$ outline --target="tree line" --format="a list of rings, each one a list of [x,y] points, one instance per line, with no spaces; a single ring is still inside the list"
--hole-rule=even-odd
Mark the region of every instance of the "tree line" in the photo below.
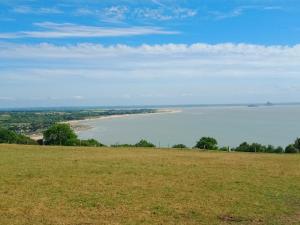
[[[0,128],[0,143],[28,144],[32,145],[36,144],[45,145],[72,146],[83,146],[100,147],[104,147],[105,145],[94,139],[80,140],[72,129],[69,124],[62,124],[58,123],[53,125],[45,131],[43,133],[43,139],[35,141],[26,136],[4,128]],[[264,145],[257,143],[250,143],[244,142],[235,148],[223,147],[219,147],[216,139],[212,137],[203,137],[199,139],[193,149],[212,150],[224,151],[245,152],[253,152],[276,153],[300,153],[300,138],[297,138],[294,143],[291,144],[284,148],[280,146],[276,147],[272,145]],[[156,146],[152,143],[143,139],[135,144],[115,144],[110,147],[144,147],[155,148]],[[171,147],[173,148],[180,149],[188,149],[188,147],[183,144],[177,144]]]

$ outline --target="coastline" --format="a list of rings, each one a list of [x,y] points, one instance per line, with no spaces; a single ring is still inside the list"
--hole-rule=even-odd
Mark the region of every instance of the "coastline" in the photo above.
[[[121,118],[124,118],[134,116],[141,116],[154,115],[170,113],[179,113],[182,111],[178,109],[157,109],[157,111],[152,113],[141,113],[125,114],[119,115],[101,116],[97,117],[87,118],[80,120],[76,120],[64,121],[60,123],[66,123],[68,124],[74,129],[75,133],[76,133],[87,130],[92,129],[93,127],[89,125],[83,124],[81,124],[87,121],[102,120]],[[34,140],[42,139],[43,137],[44,136],[40,133],[37,133],[29,135],[30,138]]]
[[[76,133],[79,132],[87,130],[94,128],[93,127],[89,125],[83,124],[82,123],[87,121],[104,120],[120,118],[125,118],[135,116],[143,116],[154,115],[170,113],[179,113],[182,111],[178,109],[159,109],[155,112],[151,113],[144,113],[126,114],[118,115],[102,116],[90,118],[88,118],[81,120],[74,120],[62,122],[63,123],[67,123],[74,129]]]

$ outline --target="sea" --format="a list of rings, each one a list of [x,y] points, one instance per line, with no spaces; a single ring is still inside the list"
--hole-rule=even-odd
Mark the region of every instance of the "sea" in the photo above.
[[[289,144],[294,142],[295,138],[300,137],[300,105],[264,105],[260,106],[250,105],[245,105],[241,106],[210,106],[176,107],[168,108],[169,112],[154,114],[133,115],[120,117],[80,121],[80,124],[89,126],[92,129],[83,130],[78,132],[79,137],[85,139],[94,138],[107,145],[116,144],[133,144],[137,142],[141,139],[145,139],[161,147],[170,147],[176,144],[184,144],[189,147],[193,147],[200,138],[204,136],[214,137],[218,142],[219,146],[224,146],[235,147],[245,141],[284,147]]]

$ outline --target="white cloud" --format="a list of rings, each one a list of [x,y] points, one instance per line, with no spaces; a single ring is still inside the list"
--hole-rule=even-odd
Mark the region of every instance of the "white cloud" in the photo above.
[[[95,44],[83,44],[63,46],[59,46],[48,44],[30,45],[0,44],[0,59],[14,63],[23,62],[19,66],[7,68],[2,73],[8,77],[23,78],[27,76],[31,78],[37,77],[41,79],[47,79],[53,77],[64,77],[68,76],[107,80],[114,79],[119,81],[125,80],[156,79],[160,80],[169,79],[177,79],[181,80],[190,79],[213,78],[252,78],[264,79],[277,78],[281,79],[292,78],[300,79],[300,45],[290,46],[271,46],[240,44],[232,44],[228,43],[213,45],[198,43],[191,45],[177,44],[155,45],[142,45],[137,47],[133,47],[125,45],[104,46]],[[22,66],[26,65],[23,69]]]
[[[242,15],[245,10],[244,8],[238,7],[240,8],[236,8],[231,11],[227,12],[213,11],[210,12],[210,13],[215,19],[220,20],[226,19],[228,18],[237,17],[241,15]]]
[[[100,19],[101,21],[113,23],[119,23],[124,21],[127,17],[127,13],[129,13],[129,9],[125,6],[110,6],[112,7],[101,8],[103,9],[81,8],[77,8],[74,12],[75,15],[80,16],[94,16]]]
[[[175,8],[174,10],[174,14],[179,18],[184,18],[193,17],[197,15],[197,10],[186,8]]]
[[[254,10],[265,11],[283,10],[283,8],[279,6],[269,6],[251,5],[243,5],[245,6],[240,6],[228,11],[210,11],[209,14],[217,20],[221,20],[236,17],[238,17],[244,14],[245,12]]]
[[[153,7],[155,8],[147,7],[130,7],[119,5],[109,7],[100,9],[84,8],[79,8],[74,11],[75,15],[82,16],[94,16],[105,22],[118,23],[126,21],[131,19],[135,20],[137,19],[145,21],[159,21],[176,20],[180,20],[196,16],[197,14],[197,10],[189,8],[180,7],[166,6],[159,4],[159,7]]]
[[[140,18],[147,19],[162,21],[166,20],[185,19],[191,17],[193,17],[197,15],[197,10],[188,8],[176,7],[161,7],[157,8],[138,8],[134,9],[133,13],[134,17]]]
[[[168,31],[158,27],[141,27],[111,28],[100,27],[79,25],[70,23],[61,23],[43,22],[33,24],[38,27],[44,29],[37,31],[24,31],[13,33],[0,33],[0,39],[25,38],[71,38],[80,37],[84,38],[97,37],[105,37],[128,36],[144,35],[157,34],[176,34],[179,32],[172,31]]]
[[[123,21],[126,17],[126,15],[124,15],[128,12],[128,8],[125,6],[110,6],[112,7],[106,8],[104,9],[102,15],[103,20],[107,22],[119,22]]]
[[[13,9],[13,12],[23,14],[59,14],[63,13],[63,11],[55,7],[48,7],[50,8],[45,7],[37,8],[33,8],[29,6],[18,6]]]
[[[134,11],[135,18],[136,17],[146,19],[161,20],[159,21],[169,20],[173,19],[172,15],[165,14],[163,9],[159,8],[158,9],[146,8],[136,8]]]

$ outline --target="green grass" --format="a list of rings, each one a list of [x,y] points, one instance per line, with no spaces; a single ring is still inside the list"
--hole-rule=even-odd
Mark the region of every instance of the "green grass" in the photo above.
[[[300,224],[300,155],[289,155],[241,153],[201,152],[182,150],[129,149],[95,148],[48,147],[13,145],[0,145],[0,225],[15,225],[26,224],[30,225],[43,224],[53,225],[140,224],[205,224],[209,225],[220,224],[260,224],[264,225],[289,224]]]

